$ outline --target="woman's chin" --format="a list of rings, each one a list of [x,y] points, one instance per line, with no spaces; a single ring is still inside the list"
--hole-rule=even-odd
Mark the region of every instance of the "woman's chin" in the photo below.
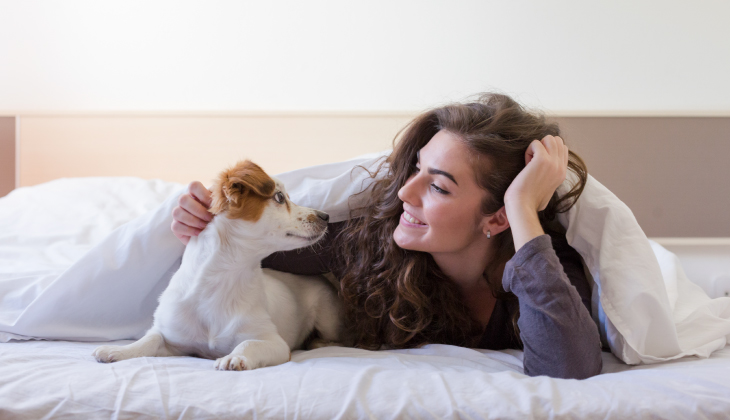
[[[402,231],[399,225],[395,230],[393,234],[393,238],[395,243],[401,248],[407,250],[416,251],[420,251],[417,241],[415,241],[413,237]]]

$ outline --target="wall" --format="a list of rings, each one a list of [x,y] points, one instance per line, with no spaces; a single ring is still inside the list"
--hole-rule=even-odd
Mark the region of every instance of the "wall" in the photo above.
[[[560,124],[561,132],[570,148],[584,160],[591,175],[609,189],[630,208],[645,233],[650,237],[730,237],[730,213],[724,209],[730,208],[730,165],[726,162],[730,151],[730,118],[690,117],[628,117],[612,118],[598,117],[564,118],[555,119]]]
[[[16,187],[16,153],[15,118],[11,117],[0,117],[0,197],[4,196]]]
[[[0,1],[0,114],[21,111],[112,111],[330,110],[390,110],[415,111],[487,89],[497,89],[513,95],[525,103],[561,114],[730,114],[730,25],[730,1],[483,1],[380,1],[356,2],[316,1],[141,1],[107,2],[70,0],[66,1]]]
[[[133,176],[164,179],[183,183],[198,180],[208,183],[223,168],[242,158],[251,159],[273,174],[313,165],[345,160],[361,154],[389,149],[395,134],[414,116],[407,114],[340,115],[187,115],[119,115],[51,115],[21,116],[18,123],[20,138],[18,181],[20,186],[29,186],[63,177],[98,176]],[[632,211],[643,230],[650,237],[730,237],[730,199],[727,182],[730,178],[730,166],[726,163],[730,150],[730,117],[559,117],[561,132],[571,150],[583,158],[591,175],[621,199]]]

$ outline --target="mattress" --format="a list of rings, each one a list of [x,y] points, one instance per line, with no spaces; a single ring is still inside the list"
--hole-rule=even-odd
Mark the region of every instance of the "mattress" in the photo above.
[[[529,377],[522,374],[521,351],[476,350],[445,345],[430,345],[413,350],[376,351],[334,347],[294,352],[291,362],[279,366],[240,372],[213,370],[213,361],[191,357],[141,358],[110,364],[98,364],[90,354],[99,343],[57,341],[12,341],[0,345],[0,418],[137,418],[208,419],[247,418],[304,419],[403,418],[438,418],[495,419],[499,418],[622,419],[656,418],[671,419],[718,419],[730,417],[730,346],[718,351],[705,360],[689,357],[654,365],[627,366],[609,353],[603,353],[604,373],[585,380],[553,379],[545,376]]]

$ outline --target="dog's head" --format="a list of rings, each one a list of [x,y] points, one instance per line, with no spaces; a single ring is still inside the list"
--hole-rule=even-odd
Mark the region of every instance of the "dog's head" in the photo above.
[[[281,182],[269,176],[257,165],[246,159],[220,174],[213,186],[211,213],[226,217],[235,224],[236,233],[259,243],[265,243],[275,251],[281,251],[299,248],[313,244],[322,238],[326,232],[329,216],[325,213],[317,210],[299,206],[291,202]]]

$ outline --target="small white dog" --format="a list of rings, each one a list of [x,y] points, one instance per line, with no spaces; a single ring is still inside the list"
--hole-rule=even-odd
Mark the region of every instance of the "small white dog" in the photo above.
[[[138,357],[191,355],[216,360],[215,368],[219,370],[246,370],[281,364],[291,360],[291,350],[299,347],[316,328],[320,337],[314,347],[340,342],[341,336],[341,305],[336,292],[324,277],[300,276],[261,268],[261,260],[274,252],[295,249],[314,244],[325,235],[329,218],[326,213],[292,204],[280,181],[270,178],[258,165],[246,160],[221,174],[213,187],[211,212],[217,215],[198,237],[192,237],[184,253],[181,266],[160,297],[152,328],[138,341],[124,346],[99,346],[93,354],[97,361],[107,363]]]

